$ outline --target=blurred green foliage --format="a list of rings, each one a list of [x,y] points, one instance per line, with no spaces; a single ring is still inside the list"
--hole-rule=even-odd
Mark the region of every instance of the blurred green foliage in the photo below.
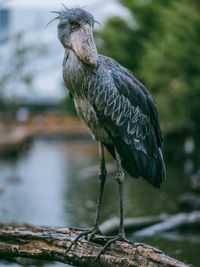
[[[200,39],[200,2],[196,0],[183,0],[185,1],[173,0],[164,1],[160,0],[119,0],[123,5],[128,8],[133,19],[132,22],[124,20],[118,17],[113,17],[108,20],[100,31],[96,32],[96,38],[99,52],[112,57],[131,70],[147,87],[152,93],[157,103],[162,123],[166,131],[174,131],[187,128],[192,131],[196,130],[200,131],[200,114],[199,110],[200,106],[200,51],[199,47]]]

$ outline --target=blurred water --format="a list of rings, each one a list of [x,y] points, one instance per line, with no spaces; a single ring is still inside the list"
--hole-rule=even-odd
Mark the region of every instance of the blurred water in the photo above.
[[[94,177],[83,179],[78,178],[77,173],[87,167],[98,164],[97,146],[95,142],[85,141],[78,141],[50,140],[36,139],[28,151],[15,160],[0,160],[0,222],[9,223],[13,222],[18,223],[26,223],[34,225],[61,226],[78,226],[83,227],[92,225],[94,219],[98,180]],[[184,177],[181,166],[177,164],[167,164],[168,178],[161,190],[156,190],[151,187],[142,179],[137,180],[133,179],[126,179],[125,190],[125,215],[129,217],[136,216],[150,215],[164,213],[174,213],[178,210],[177,203],[177,199],[181,193],[185,191],[188,185],[188,181]],[[200,261],[197,243],[189,239],[178,240],[155,237],[141,240],[164,250],[172,256],[197,265]],[[102,221],[118,214],[118,198],[117,187],[112,175],[108,176],[103,202]],[[56,267],[67,266],[59,263],[51,264],[45,264],[43,266],[48,267],[52,266]],[[0,266],[8,266],[17,267],[17,264],[8,264],[0,263]]]

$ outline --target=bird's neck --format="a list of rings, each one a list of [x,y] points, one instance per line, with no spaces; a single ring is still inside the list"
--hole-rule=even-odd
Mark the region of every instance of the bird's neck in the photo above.
[[[66,48],[65,53],[63,64],[63,76],[66,84],[71,93],[75,96],[82,97],[87,94],[87,87],[88,79],[86,78],[90,77],[90,75],[92,71],[91,67],[88,67],[88,65],[82,62],[77,56],[74,51],[68,48]]]

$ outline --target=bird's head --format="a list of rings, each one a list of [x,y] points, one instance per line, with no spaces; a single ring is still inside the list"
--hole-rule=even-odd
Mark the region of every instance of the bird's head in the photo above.
[[[63,46],[74,51],[78,58],[85,63],[91,65],[96,66],[98,57],[97,51],[93,36],[93,29],[95,22],[94,17],[88,12],[80,8],[73,8],[69,9],[65,6],[64,9],[59,12],[56,12],[60,15],[57,18],[59,19],[58,28],[58,37]]]

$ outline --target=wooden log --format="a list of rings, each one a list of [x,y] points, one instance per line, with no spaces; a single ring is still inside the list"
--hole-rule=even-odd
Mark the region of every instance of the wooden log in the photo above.
[[[169,218],[162,222],[135,232],[134,235],[139,236],[150,236],[157,235],[170,231],[182,228],[188,228],[200,226],[200,212],[198,211],[193,211],[195,212],[187,213],[179,213],[175,215],[169,217]]]
[[[20,226],[5,226],[0,228],[0,258],[19,257],[31,258],[36,259],[61,262],[78,266],[88,266],[111,267],[115,266],[132,267],[156,267],[160,266],[167,267],[189,267],[187,265],[166,255],[166,254],[155,248],[144,244],[136,243],[132,245],[124,242],[117,242],[113,245],[94,263],[94,259],[103,247],[98,243],[104,244],[106,241],[99,238],[89,242],[83,239],[79,240],[75,246],[66,254],[66,250],[74,239],[82,231],[74,229],[38,227],[36,228],[28,226],[18,227]]]

